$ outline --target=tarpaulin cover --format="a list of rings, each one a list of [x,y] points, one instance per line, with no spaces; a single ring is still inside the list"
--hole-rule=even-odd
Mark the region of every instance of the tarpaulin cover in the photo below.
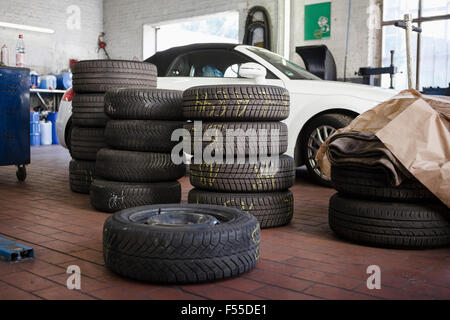
[[[331,165],[333,161],[346,158],[356,158],[356,163],[365,157],[372,160],[372,166],[382,166],[390,174],[392,185],[399,185],[404,177],[404,173],[412,175],[417,179],[450,208],[450,97],[422,95],[414,90],[405,90],[389,100],[362,114],[346,127],[339,130],[322,145],[317,154],[316,158],[324,174],[330,177]],[[340,139],[349,139],[350,144]],[[370,162],[362,163],[370,166]],[[365,139],[369,141],[361,143]],[[378,139],[382,144],[377,143]]]

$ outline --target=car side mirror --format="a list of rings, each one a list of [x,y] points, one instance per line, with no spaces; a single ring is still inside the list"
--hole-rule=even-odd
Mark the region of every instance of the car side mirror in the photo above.
[[[257,83],[262,82],[264,82],[267,72],[266,68],[261,65],[257,63],[251,62],[247,62],[249,63],[242,63],[240,67],[238,73],[239,76],[245,78],[251,79],[255,79]]]

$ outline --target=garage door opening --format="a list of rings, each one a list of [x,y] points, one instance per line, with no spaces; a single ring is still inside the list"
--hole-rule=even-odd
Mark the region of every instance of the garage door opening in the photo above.
[[[143,57],[146,59],[158,51],[162,51],[173,47],[197,43],[239,43],[239,15],[238,11],[228,11],[211,15],[192,18],[188,20],[173,22],[163,22],[156,24],[148,25],[144,25],[143,40]]]

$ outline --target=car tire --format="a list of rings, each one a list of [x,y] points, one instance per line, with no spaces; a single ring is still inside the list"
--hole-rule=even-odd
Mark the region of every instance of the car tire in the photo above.
[[[104,132],[104,128],[96,128],[72,127],[71,146],[71,154],[72,158],[79,160],[84,160],[95,161],[97,153],[101,148],[106,147]]]
[[[259,85],[219,85],[215,86],[200,86],[190,88],[184,91],[184,119],[191,120],[224,121],[280,121],[288,118],[289,114],[289,92],[284,88],[275,86]]]
[[[258,160],[255,164],[250,164],[247,158],[244,163],[224,164],[219,164],[215,163],[211,164],[190,164],[190,181],[192,185],[199,189],[223,192],[269,192],[285,190],[291,187],[294,183],[295,178],[294,161],[290,156],[283,155],[279,157],[278,170],[274,173],[267,171],[272,165],[267,162]]]
[[[71,160],[69,166],[69,179],[70,187],[71,191],[84,194],[89,194],[90,186],[95,177],[95,161]]]
[[[252,269],[259,258],[260,246],[260,229],[257,221],[252,215],[235,209],[216,206],[180,204],[180,205],[148,206],[121,211],[107,218],[104,224],[103,235],[103,253],[105,264],[112,271],[120,275],[138,280],[158,283],[175,284],[197,283],[218,280],[239,275]],[[202,225],[190,224],[173,226],[145,224],[155,215],[161,216],[170,212],[190,214],[203,214],[213,217],[222,223],[214,225]]]
[[[71,142],[72,132],[73,128],[72,121],[73,116],[71,116],[67,122],[66,126],[65,131],[64,137],[65,143],[69,152],[70,154],[71,152]]]
[[[150,120],[170,120],[179,121],[183,120],[183,92],[181,91],[158,89],[118,89],[113,91],[109,91],[105,97],[105,113],[112,119]]]
[[[293,195],[289,190],[280,192],[262,193],[228,193],[210,192],[197,189],[192,189],[188,195],[188,202],[195,204],[205,204],[216,205],[235,208],[249,213],[256,217],[260,225],[261,229],[282,226],[288,224],[291,220],[293,216]]]
[[[114,150],[107,148],[103,148],[97,153],[96,170],[97,176],[107,180],[129,182],[149,182],[174,181],[184,176],[186,171],[184,164],[176,165],[171,161],[171,154],[167,153],[133,152],[135,151]]]
[[[72,104],[73,112],[72,119],[74,126],[85,127],[105,127],[108,120],[109,120],[108,116],[104,113],[104,94],[78,94],[73,97]]]
[[[369,200],[388,201],[414,202],[425,201],[438,201],[436,197],[423,185],[417,179],[408,179],[398,186],[391,186],[385,172],[381,169],[370,170],[356,167],[349,167],[331,166],[331,180],[333,188],[341,194]]]
[[[170,153],[175,145],[179,143],[178,141],[171,141],[171,137],[174,130],[178,129],[183,127],[184,122],[179,121],[139,120],[111,120],[107,123],[105,131],[106,141],[108,145],[114,148],[131,151],[155,152],[160,153]]]
[[[315,156],[321,144],[338,129],[345,127],[354,119],[348,115],[338,114],[324,114],[313,119],[305,128],[302,132],[301,140],[300,144],[301,156],[304,161],[310,177],[315,183],[329,187],[331,187],[331,182],[321,171],[315,159]],[[320,137],[316,138],[318,128],[322,130]],[[327,134],[323,134],[326,130]]]
[[[111,89],[132,87],[135,88],[156,88],[156,81],[157,73],[156,67],[152,64],[135,61],[115,60],[85,60],[74,63],[73,70],[73,88],[76,93],[103,93]]]
[[[329,226],[338,236],[362,244],[379,247],[399,249],[425,249],[446,246],[450,245],[450,218],[448,208],[441,204],[415,204],[395,202],[382,202],[354,199],[336,194],[330,198],[329,213]]]
[[[278,155],[286,152],[288,145],[288,130],[286,124],[279,122],[202,122],[202,132],[201,137],[199,134],[200,141],[195,135],[195,123],[189,123],[185,124],[184,128],[189,131],[191,136],[192,150],[195,150],[194,143],[202,143],[202,152],[208,146],[223,150],[225,156],[230,147],[235,155],[260,155],[260,143],[267,140],[266,153],[270,155]],[[232,136],[227,135],[228,130],[243,130],[243,132],[251,130],[243,145],[239,146],[237,139],[233,139],[232,143],[229,148],[226,139]],[[214,141],[214,134],[221,133],[223,140],[221,144]],[[272,140],[272,134],[277,134],[276,140]],[[208,134],[207,130],[213,130],[213,135]],[[276,143],[276,148],[272,150],[272,143]],[[256,143],[250,143],[253,138]],[[239,138],[245,134],[238,134]],[[204,140],[211,140],[209,141],[202,141]]]
[[[181,186],[179,181],[147,183],[140,183],[124,182],[108,181],[100,179],[96,179],[91,183],[90,194],[91,204],[96,209],[103,212],[114,212],[128,208],[146,205],[156,204],[179,203],[181,200]]]

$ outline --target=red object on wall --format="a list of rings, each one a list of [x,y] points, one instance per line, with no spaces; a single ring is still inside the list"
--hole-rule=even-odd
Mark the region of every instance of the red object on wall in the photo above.
[[[78,59],[70,59],[69,62],[70,69],[72,72],[73,66],[73,64],[79,61]]]

